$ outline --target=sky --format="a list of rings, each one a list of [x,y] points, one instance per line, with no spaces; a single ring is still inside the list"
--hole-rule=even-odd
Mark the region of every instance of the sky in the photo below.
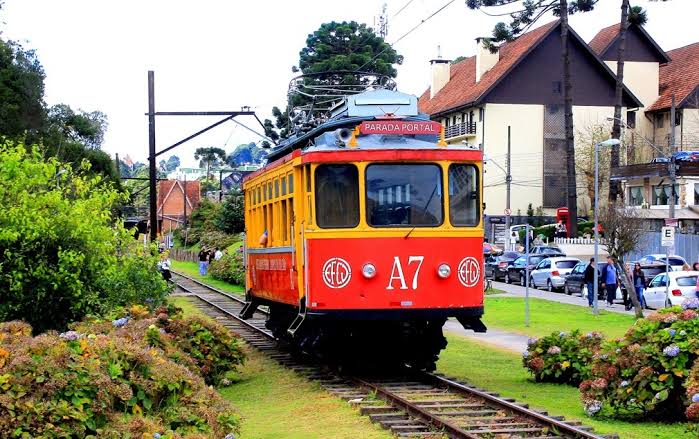
[[[262,119],[271,117],[272,106],[285,106],[288,84],[307,36],[325,22],[354,20],[372,25],[386,2],[389,26],[386,40],[392,44],[414,27],[419,26],[393,46],[406,59],[398,69],[397,83],[400,91],[419,95],[429,86],[429,60],[436,58],[438,45],[445,59],[474,55],[476,48],[475,37],[489,36],[497,21],[507,21],[507,17],[494,17],[466,8],[464,0],[319,0],[276,1],[206,0],[6,0],[0,15],[0,37],[19,41],[27,48],[35,49],[46,73],[45,101],[50,105],[62,103],[87,111],[100,110],[108,115],[109,125],[102,150],[145,162],[148,148],[147,99],[147,70],[155,70],[155,111],[235,111],[249,105]],[[699,41],[696,19],[699,14],[699,0],[671,0],[667,2],[632,0],[632,5],[640,5],[648,11],[649,21],[646,28],[662,48],[668,50]],[[186,165],[194,165],[193,153],[198,146],[219,146],[231,152],[238,144],[262,140],[239,125],[228,122],[173,150]],[[213,117],[163,117],[156,120],[156,148],[160,150],[219,120]],[[621,0],[600,0],[593,12],[571,16],[570,23],[587,42],[602,28],[619,21]],[[257,131],[262,130],[253,117],[240,117],[241,122]],[[447,3],[447,7],[430,19],[424,20]],[[554,19],[546,16],[540,24]]]

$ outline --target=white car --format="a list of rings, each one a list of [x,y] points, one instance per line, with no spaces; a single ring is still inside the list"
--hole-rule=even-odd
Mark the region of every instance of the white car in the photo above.
[[[539,263],[530,274],[530,285],[536,288],[546,287],[550,292],[564,287],[566,277],[580,261],[579,259],[567,257],[549,257],[539,262]]]
[[[642,257],[640,261],[645,263],[649,262],[658,263],[666,263],[666,259],[670,258],[669,259],[669,266],[672,271],[681,271],[684,265],[688,263],[686,261],[682,256],[676,255],[670,255],[669,257],[665,254],[650,254]]]
[[[669,273],[662,273],[655,276],[651,281],[648,287],[643,291],[644,298],[648,307],[657,309],[681,304],[686,299],[696,297],[696,286],[699,275],[699,271],[673,271]]]

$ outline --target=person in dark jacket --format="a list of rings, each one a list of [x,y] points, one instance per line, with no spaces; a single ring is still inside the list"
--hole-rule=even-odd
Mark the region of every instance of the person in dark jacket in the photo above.
[[[201,276],[205,276],[207,273],[209,254],[209,253],[206,249],[202,248],[199,253],[198,255],[199,265],[199,272]]]
[[[646,281],[645,276],[643,272],[639,263],[635,263],[633,274],[633,282],[639,302],[642,308],[645,308],[646,306],[643,294],[646,285]]]
[[[590,308],[593,306],[594,296],[594,273],[596,269],[595,259],[591,258],[589,263],[584,272],[584,282],[587,287],[587,297]]]
[[[613,256],[608,256],[607,261],[607,265],[603,269],[601,275],[603,287],[606,289],[607,297],[607,301],[608,307],[613,306],[613,302],[616,297],[616,290],[618,286],[618,274]]]

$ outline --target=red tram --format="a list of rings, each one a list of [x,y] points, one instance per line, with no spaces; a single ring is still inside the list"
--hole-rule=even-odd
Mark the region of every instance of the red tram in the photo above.
[[[241,315],[248,319],[259,305],[269,306],[270,314],[267,325],[278,337],[293,340],[305,349],[339,360],[372,356],[382,362],[406,364],[423,369],[433,369],[440,350],[447,346],[441,330],[448,317],[454,317],[467,329],[482,332],[486,329],[480,319],[483,313],[483,290],[482,151],[444,142],[441,125],[418,113],[416,97],[388,90],[374,90],[344,97],[325,122],[299,133],[271,151],[267,165],[244,179],[246,234],[245,252],[247,303]]]

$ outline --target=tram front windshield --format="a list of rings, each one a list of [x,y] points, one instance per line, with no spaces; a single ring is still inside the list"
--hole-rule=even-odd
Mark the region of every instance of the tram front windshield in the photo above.
[[[395,227],[438,226],[443,223],[443,194],[441,168],[434,164],[377,164],[366,167],[366,187],[367,221],[370,226],[379,227]]]

